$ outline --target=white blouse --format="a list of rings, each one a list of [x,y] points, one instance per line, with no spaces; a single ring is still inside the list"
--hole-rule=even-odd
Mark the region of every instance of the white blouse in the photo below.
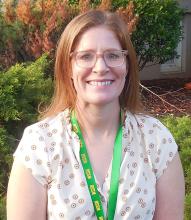
[[[80,144],[78,136],[72,129],[69,110],[68,109],[54,117],[45,119],[26,128],[21,141],[14,155],[29,169],[36,180],[46,187],[48,200],[47,215],[47,220],[97,220],[95,214],[79,155]],[[141,219],[150,220],[153,218],[156,200],[156,181],[165,171],[177,151],[177,146],[170,132],[156,119],[152,117],[143,115],[133,115],[127,111],[125,122],[123,126],[122,154],[122,158],[120,170],[120,178],[118,195],[114,220],[133,220]],[[110,188],[111,164],[108,173],[102,186],[101,187],[96,179],[105,214],[107,212],[108,197]]]

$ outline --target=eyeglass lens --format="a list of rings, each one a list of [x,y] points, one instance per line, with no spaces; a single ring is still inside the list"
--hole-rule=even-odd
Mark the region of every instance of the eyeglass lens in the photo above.
[[[78,66],[85,68],[89,68],[94,66],[98,57],[98,56],[102,56],[107,66],[114,67],[122,65],[124,63],[126,52],[124,51],[113,50],[111,51],[104,51],[103,55],[99,55],[92,51],[81,51],[76,53],[76,61]]]

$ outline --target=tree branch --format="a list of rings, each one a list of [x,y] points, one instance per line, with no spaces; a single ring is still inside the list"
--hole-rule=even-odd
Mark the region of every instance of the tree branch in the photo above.
[[[188,114],[182,110],[178,108],[174,105],[168,102],[162,98],[160,97],[162,96],[158,95],[146,87],[140,83],[140,86],[147,91],[151,93],[155,96],[156,96],[163,102],[174,108],[180,112],[186,115]]]

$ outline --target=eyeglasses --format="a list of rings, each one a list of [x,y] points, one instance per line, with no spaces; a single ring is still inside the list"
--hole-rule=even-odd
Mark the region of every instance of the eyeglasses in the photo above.
[[[127,54],[128,56],[128,51],[126,50],[107,50],[100,54],[95,53],[97,52],[91,51],[80,51],[71,53],[71,56],[74,56],[76,63],[79,67],[84,68],[93,68],[96,62],[98,57],[103,57],[104,60],[106,65],[109,67],[117,67],[123,65],[125,61]]]

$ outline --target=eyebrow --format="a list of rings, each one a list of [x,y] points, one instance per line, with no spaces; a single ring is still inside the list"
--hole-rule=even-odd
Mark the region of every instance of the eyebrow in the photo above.
[[[109,48],[101,51],[104,51],[102,52],[109,51],[128,51],[126,50],[114,48]],[[79,52],[96,52],[96,50],[90,49],[86,49],[88,50],[84,50],[74,51],[74,53]]]

